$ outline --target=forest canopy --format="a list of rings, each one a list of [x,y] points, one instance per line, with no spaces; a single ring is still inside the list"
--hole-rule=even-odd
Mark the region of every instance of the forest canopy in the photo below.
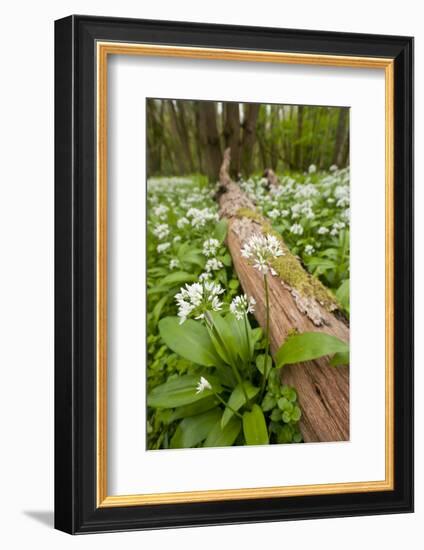
[[[147,177],[174,175],[205,174],[213,182],[217,180],[224,150],[230,146],[232,159],[231,166],[232,178],[248,177],[256,173],[262,173],[265,168],[271,168],[275,171],[305,171],[313,163],[318,169],[327,170],[333,165],[343,168],[349,165],[349,109],[344,107],[288,105],[161,99],[147,99]]]

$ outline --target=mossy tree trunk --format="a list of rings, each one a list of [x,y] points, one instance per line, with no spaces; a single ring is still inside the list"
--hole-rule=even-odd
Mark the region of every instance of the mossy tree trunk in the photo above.
[[[291,254],[280,236],[285,255],[277,260],[275,267],[279,276],[269,277],[270,307],[271,319],[270,332],[271,352],[275,353],[291,331],[306,332],[323,332],[336,336],[345,341],[349,341],[349,329],[343,317],[338,311],[338,306],[332,294],[315,278],[305,271],[296,257]],[[282,371],[282,382],[296,387],[302,411],[300,425],[303,437],[306,442],[329,441],[344,441],[349,439],[349,371],[347,367],[330,367],[328,357],[317,360],[284,367]],[[266,309],[262,275],[241,256],[241,249],[247,239],[256,233],[273,232],[270,223],[256,211],[255,206],[237,184],[232,181],[229,175],[230,153],[228,149],[224,152],[224,158],[220,172],[220,191],[219,195],[220,215],[227,218],[229,222],[227,242],[233,261],[235,270],[245,293],[254,297],[257,303],[255,315],[260,325],[265,328]]]

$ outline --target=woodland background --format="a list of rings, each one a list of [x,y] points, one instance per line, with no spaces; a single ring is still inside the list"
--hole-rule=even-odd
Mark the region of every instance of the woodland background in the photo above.
[[[231,147],[231,174],[236,180],[240,174],[244,178],[270,167],[275,171],[305,171],[312,163],[319,169],[327,169],[334,164],[341,168],[345,167],[349,162],[349,109],[341,107],[288,105],[161,99],[147,99],[148,177],[200,173],[207,175],[211,181],[216,181],[225,148]]]

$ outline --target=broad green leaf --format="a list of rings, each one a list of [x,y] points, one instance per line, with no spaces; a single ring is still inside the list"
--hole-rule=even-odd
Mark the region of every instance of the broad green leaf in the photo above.
[[[188,282],[195,282],[199,278],[195,275],[187,272],[182,271],[178,271],[170,274],[161,280],[161,286],[165,286],[176,285]]]
[[[224,361],[229,364],[237,367],[237,341],[231,326],[228,323],[218,312],[212,311],[210,312],[210,318],[213,323],[213,328],[208,328],[209,334],[215,346],[216,350]]]
[[[245,440],[247,445],[263,445],[269,443],[268,433],[264,415],[261,407],[256,404],[254,404],[251,411],[244,412],[243,417],[243,429]]]
[[[307,332],[291,336],[284,342],[275,355],[276,367],[282,367],[283,365],[297,363],[319,358],[326,355],[332,355],[336,353],[343,353],[348,352],[349,346],[344,342],[334,336],[319,332]]]
[[[173,408],[178,407],[199,401],[213,395],[212,391],[207,389],[200,393],[196,393],[196,388],[200,377],[191,375],[183,375],[183,376],[172,378],[163,384],[156,387],[148,393],[147,402],[148,406],[155,408]],[[214,384],[215,391],[220,391],[220,387],[215,388]]]
[[[340,286],[337,290],[336,293],[336,297],[340,303],[343,308],[349,313],[350,306],[349,299],[349,279],[346,279]]]
[[[264,375],[265,369],[265,354],[261,354],[256,357],[256,366],[261,374]],[[266,364],[267,362],[267,376],[269,375],[272,365],[272,359],[270,355],[269,356],[268,354]]]
[[[169,423],[183,418],[194,416],[207,411],[213,408],[217,405],[217,401],[216,396],[212,395],[208,397],[196,402],[176,408],[172,413],[169,419]]]
[[[236,349],[239,356],[240,356],[244,363],[248,364],[251,360],[251,345],[250,341],[251,337],[251,330],[249,322],[247,319],[237,320],[235,316],[230,312],[225,318],[230,330],[232,333],[236,342]]]
[[[216,239],[223,243],[227,235],[228,223],[227,219],[223,218],[216,224],[214,232],[215,236]]]
[[[349,365],[349,352],[343,352],[339,353],[336,353],[332,359],[331,359],[329,364],[332,366]]]
[[[240,432],[241,428],[241,421],[237,417],[233,417],[224,428],[221,427],[221,423],[219,420],[212,429],[207,438],[203,446],[206,447],[216,447],[231,446],[237,438]]]
[[[263,411],[266,412],[271,410],[275,407],[276,403],[276,401],[275,397],[268,393],[267,393],[264,398],[261,405]]]
[[[242,388],[242,384],[238,384],[232,393],[228,401],[229,406],[225,410],[222,417],[221,424],[222,428],[224,428],[228,422],[233,416],[234,414],[233,410],[238,411],[246,402],[245,395]],[[249,400],[256,396],[259,391],[259,388],[253,386],[249,381],[244,381],[243,385]]]
[[[196,364],[208,367],[217,366],[223,363],[216,352],[207,330],[201,323],[190,319],[181,324],[177,317],[167,317],[160,320],[158,325],[160,334],[162,338],[169,348],[178,354]]]
[[[180,259],[184,263],[188,263],[192,264],[197,265],[202,269],[204,268],[206,261],[205,257],[199,253],[193,250],[191,250],[184,254],[184,256]]]
[[[168,295],[165,295],[157,302],[153,310],[153,316],[155,323],[157,323],[160,317],[162,310],[166,303],[168,299]]]
[[[186,418],[180,422],[171,441],[170,448],[190,448],[195,446],[205,440],[219,419],[222,411],[216,406],[214,409],[198,415]]]

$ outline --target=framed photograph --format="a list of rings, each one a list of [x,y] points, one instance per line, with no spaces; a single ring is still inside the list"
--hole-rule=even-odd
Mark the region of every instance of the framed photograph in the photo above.
[[[55,526],[71,534],[111,531],[406,512],[413,511],[413,38],[405,37],[73,16],[55,22]]]

